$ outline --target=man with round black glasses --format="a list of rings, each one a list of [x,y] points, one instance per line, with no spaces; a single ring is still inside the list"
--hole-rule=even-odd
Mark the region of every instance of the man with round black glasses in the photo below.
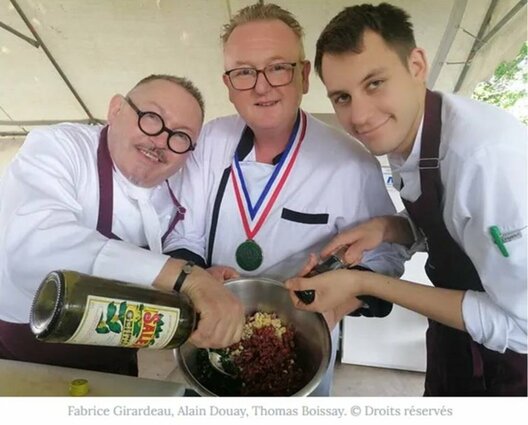
[[[194,150],[195,146],[192,141],[191,136],[186,132],[182,130],[178,130],[174,131],[166,127],[163,119],[161,115],[155,112],[149,111],[147,112],[141,111],[129,97],[125,97],[125,101],[134,109],[138,116],[138,127],[145,135],[152,136],[157,136],[163,133],[167,133],[167,148],[177,154],[184,154],[190,151]]]
[[[240,339],[244,322],[243,306],[220,282],[202,268],[171,256],[175,241],[173,231],[185,219],[186,211],[173,193],[178,183],[177,173],[194,147],[203,122],[204,106],[200,92],[186,79],[165,75],[152,75],[140,81],[126,96],[116,95],[110,100],[107,126],[94,126],[66,123],[32,130],[3,177],[0,197],[0,358],[58,365],[132,375],[138,375],[136,349],[41,343],[32,336],[28,323],[32,298],[45,275],[52,270],[69,269],[93,275],[171,290],[180,290],[189,296],[200,313],[200,322],[190,341],[201,347],[224,347]]]
[[[292,14],[273,3],[253,5],[240,10],[224,28],[224,81],[231,101],[240,115],[217,119],[205,125],[196,148],[184,167],[181,199],[188,211],[185,222],[176,229],[180,251],[202,257],[204,264],[225,268],[230,273],[273,278],[282,281],[297,273],[309,252],[316,252],[341,230],[374,216],[395,211],[385,188],[378,162],[356,142],[343,133],[331,128],[300,109],[302,96],[308,91],[310,64],[305,58],[302,41],[303,30]],[[379,272],[399,276],[403,271],[402,251],[386,243],[366,256],[363,265]],[[336,354],[333,350],[332,361],[323,381],[312,395],[329,395]],[[335,326],[345,312],[327,311],[325,315],[336,345],[338,330]]]

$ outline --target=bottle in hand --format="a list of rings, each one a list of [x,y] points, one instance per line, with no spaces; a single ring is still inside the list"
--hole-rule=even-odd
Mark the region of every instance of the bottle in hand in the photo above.
[[[91,276],[73,271],[62,270],[49,273],[41,284],[35,296],[31,310],[30,321],[30,328],[37,338],[42,341],[94,345],[116,346],[134,348],[145,348],[168,349],[179,347],[188,339],[196,326],[197,315],[188,297],[181,293],[157,290],[153,288]]]

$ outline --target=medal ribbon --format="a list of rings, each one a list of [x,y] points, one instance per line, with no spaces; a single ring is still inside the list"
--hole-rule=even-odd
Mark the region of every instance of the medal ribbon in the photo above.
[[[282,156],[281,160],[270,177],[254,208],[252,207],[251,203],[237,155],[234,158],[234,165],[231,169],[231,181],[232,179],[237,204],[247,238],[251,241],[262,226],[270,212],[292,169],[295,162],[306,132],[306,115],[301,110],[300,115],[300,121],[297,126],[292,132],[288,145]],[[259,210],[282,170],[284,170],[276,186],[264,207],[253,228],[250,227],[250,222],[253,222]],[[247,210],[243,201],[240,186],[243,190],[247,205]]]

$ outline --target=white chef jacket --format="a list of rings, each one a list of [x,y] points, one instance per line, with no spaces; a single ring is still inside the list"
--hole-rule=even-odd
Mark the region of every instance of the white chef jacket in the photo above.
[[[32,130],[5,173],[0,186],[0,320],[27,324],[33,297],[40,283],[48,272],[59,269],[70,269],[98,276],[147,285],[152,283],[169,257],[140,247],[147,245],[146,232],[153,222],[143,223],[137,200],[143,198],[154,207],[154,216],[158,216],[160,229],[165,232],[176,210],[165,183],[150,189],[140,188],[131,184],[115,168],[113,174],[113,214],[112,231],[124,241],[109,239],[96,231],[99,205],[99,181],[97,163],[97,148],[102,127],[73,124],[62,124]],[[169,234],[163,248],[165,252],[171,251],[173,237]],[[176,182],[172,178],[169,185],[174,186]]]
[[[235,261],[235,253],[238,246],[247,239],[235,197],[232,178],[228,179],[221,201],[212,253],[209,249],[214,206],[224,170],[230,166],[246,124],[238,115],[215,119],[204,126],[196,149],[187,161],[183,172],[180,198],[187,211],[186,220],[175,230],[178,248],[189,250],[205,259],[209,257],[211,265],[227,265],[235,268],[243,275],[267,277],[283,280],[296,274],[311,252],[317,253],[336,234],[371,217],[394,213],[394,208],[386,190],[379,164],[357,141],[307,114],[306,134],[293,167],[266,220],[254,239],[263,250],[263,263],[258,269],[249,272],[241,269]],[[402,275],[405,251],[399,245],[384,244],[375,250],[365,254],[363,265],[385,274],[398,276]],[[256,162],[253,149],[240,163],[253,205],[259,196],[275,166]],[[320,218],[326,215],[328,219],[322,224]],[[317,224],[308,223],[317,216]]]
[[[507,349],[522,353],[527,352],[527,174],[527,129],[511,115],[493,106],[458,96],[442,93],[442,131],[439,152],[441,182],[444,188],[443,199],[443,218],[448,232],[468,256],[476,268],[485,292],[467,290],[461,307],[467,331],[475,341],[494,351],[503,352]],[[399,191],[402,198],[414,203],[421,194],[420,177],[418,165],[420,155],[422,127],[420,127],[410,156],[405,160],[398,154],[388,155],[396,187],[401,187],[402,178],[405,186]],[[489,230],[490,226],[497,226],[505,237],[512,236],[512,240],[505,243],[509,257],[504,257],[491,238]]]

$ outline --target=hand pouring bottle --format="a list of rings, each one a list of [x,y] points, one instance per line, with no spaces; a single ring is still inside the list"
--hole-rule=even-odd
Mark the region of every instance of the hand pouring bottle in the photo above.
[[[30,329],[40,341],[141,348],[169,349],[179,347],[188,339],[196,326],[197,316],[190,300],[185,294],[159,290],[149,287],[91,276],[73,271],[62,270],[49,273],[41,284],[35,296],[31,310],[30,321]]]

